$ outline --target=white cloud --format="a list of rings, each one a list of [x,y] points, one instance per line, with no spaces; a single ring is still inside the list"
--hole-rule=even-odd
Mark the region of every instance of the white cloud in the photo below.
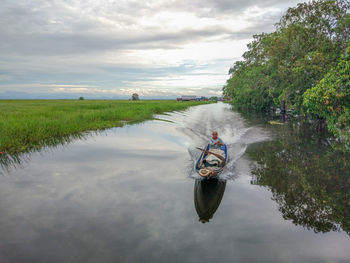
[[[251,39],[253,34],[272,30],[274,24],[288,5],[294,5],[300,1],[286,1],[282,4],[276,0],[255,1],[249,0],[228,1],[224,0],[165,1],[157,0],[152,1],[110,0],[78,0],[66,1],[50,0],[18,1],[4,0],[0,13],[0,44],[0,92],[14,89],[18,91],[37,92],[46,89],[50,92],[62,92],[61,87],[66,93],[72,91],[101,93],[105,90],[123,94],[126,90],[141,86],[145,94],[163,92],[166,87],[168,93],[178,93],[190,88],[207,88],[209,92],[212,87],[219,91],[224,84],[229,67],[246,49],[246,45]],[[53,85],[69,85],[59,87]]]

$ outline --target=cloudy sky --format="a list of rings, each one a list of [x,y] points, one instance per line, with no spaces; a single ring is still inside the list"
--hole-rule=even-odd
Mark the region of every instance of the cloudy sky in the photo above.
[[[227,73],[231,65],[240,58],[254,34],[274,31],[274,25],[287,8],[296,6],[301,0],[190,0],[64,0],[2,0],[0,11],[0,98],[38,98],[42,97],[57,98],[73,97],[79,95],[89,97],[128,97],[135,92],[145,98],[157,98],[174,97],[185,94],[212,96],[221,94],[221,89],[228,77]]]

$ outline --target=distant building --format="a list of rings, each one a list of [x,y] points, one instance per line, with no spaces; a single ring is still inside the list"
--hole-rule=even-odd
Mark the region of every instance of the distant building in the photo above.
[[[188,95],[183,95],[182,97],[181,95],[181,100],[184,101],[196,101],[196,96]]]
[[[139,95],[136,93],[132,94],[132,95],[131,99],[134,100],[139,100]]]
[[[198,97],[197,96],[196,101],[208,101],[208,98],[204,96],[200,96],[202,97]]]

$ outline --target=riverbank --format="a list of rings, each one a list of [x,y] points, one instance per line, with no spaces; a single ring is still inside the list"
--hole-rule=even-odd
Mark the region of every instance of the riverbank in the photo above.
[[[153,118],[153,114],[160,114],[166,112],[182,110],[192,106],[209,103],[211,102],[190,102],[164,101],[140,101],[94,100],[0,100],[0,152],[7,154],[14,154],[39,149],[44,146],[53,145],[66,141],[72,136],[78,136],[84,132],[122,126],[127,122],[138,122]]]

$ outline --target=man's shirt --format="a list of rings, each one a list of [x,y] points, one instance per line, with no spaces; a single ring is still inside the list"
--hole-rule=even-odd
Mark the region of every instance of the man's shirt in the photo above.
[[[218,139],[214,139],[211,137],[209,141],[211,147],[214,148],[219,148],[220,146],[220,145],[216,143],[220,142],[222,144],[224,144],[222,140],[218,137],[216,138]]]

